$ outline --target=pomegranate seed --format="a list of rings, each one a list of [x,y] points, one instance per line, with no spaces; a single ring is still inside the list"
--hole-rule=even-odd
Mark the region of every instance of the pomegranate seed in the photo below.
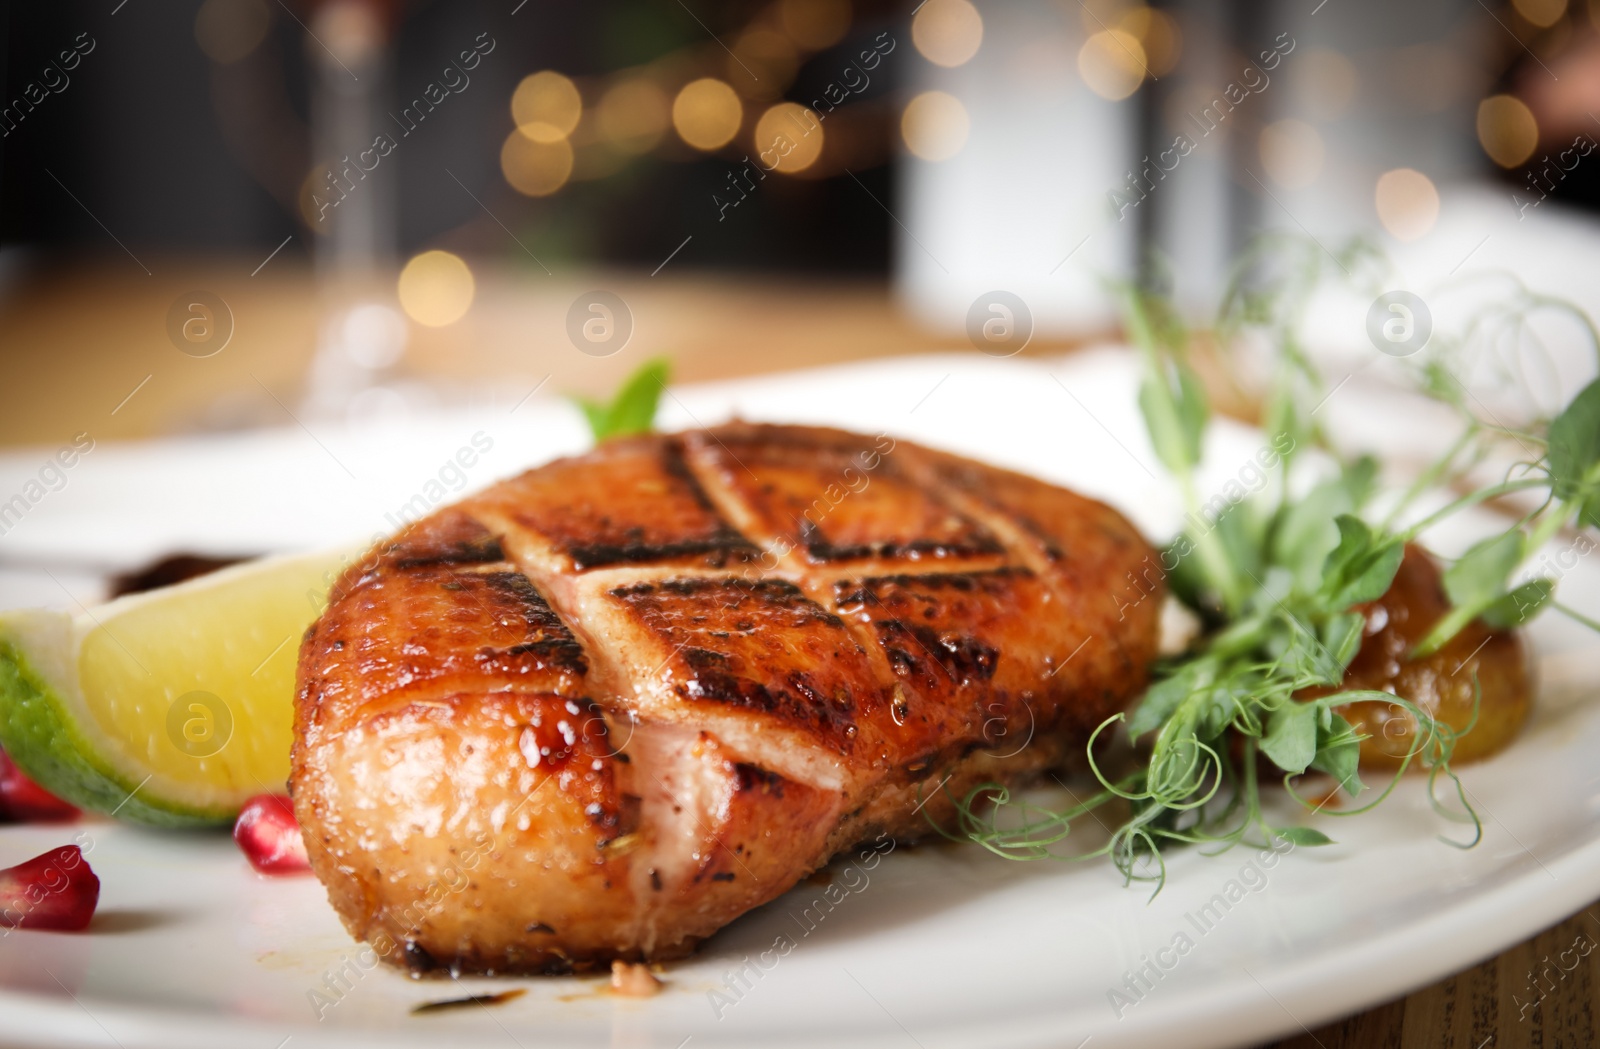
[[[77,808],[49,793],[25,775],[4,753],[0,750],[0,822],[67,822],[77,819],[80,813]]]
[[[77,931],[86,927],[95,913],[101,884],[75,844],[50,851],[16,866],[0,871],[0,929],[30,928]]]
[[[232,836],[256,871],[268,874],[282,874],[308,870],[310,866],[303,838],[290,799],[284,795],[262,794],[249,800],[238,817]]]

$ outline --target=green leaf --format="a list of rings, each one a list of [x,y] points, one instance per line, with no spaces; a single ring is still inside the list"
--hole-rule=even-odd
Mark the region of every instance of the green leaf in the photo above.
[[[1205,607],[1205,600],[1209,585],[1208,577],[1201,568],[1195,539],[1188,532],[1180,532],[1162,552],[1161,564],[1174,566],[1167,572],[1166,580],[1172,595],[1189,608],[1205,615],[1213,611]]]
[[[1287,643],[1280,657],[1285,666],[1296,679],[1308,683],[1336,685],[1342,680],[1344,668],[1316,635],[1299,620],[1285,613]]]
[[[1333,712],[1330,704],[1321,707],[1326,713],[1326,723],[1319,726],[1316,756],[1309,767],[1333,776],[1345,791],[1353,796],[1365,789],[1359,777],[1360,740],[1349,723],[1341,716]]]
[[[1454,606],[1464,609],[1481,609],[1505,595],[1509,577],[1522,559],[1525,544],[1523,534],[1514,529],[1475,544],[1458,560],[1443,573],[1443,585]]]
[[[1454,607],[1438,620],[1413,650],[1413,657],[1425,656],[1437,651],[1470,622],[1489,608],[1507,598],[1508,579],[1523,557],[1527,541],[1519,530],[1513,529],[1476,544],[1443,573],[1442,583]],[[1515,615],[1519,609],[1512,603],[1501,613]]]
[[[1287,773],[1302,774],[1317,755],[1317,708],[1314,704],[1290,702],[1273,713],[1268,723],[1267,731],[1261,742],[1261,752]]]
[[[1204,433],[1209,415],[1209,401],[1202,382],[1193,369],[1183,364],[1176,364],[1175,369],[1178,383],[1177,394],[1178,417],[1186,443],[1194,450],[1195,462],[1199,461]]]
[[[1362,520],[1350,514],[1340,514],[1334,519],[1339,538],[1335,548],[1328,554],[1323,565],[1325,576],[1331,578],[1338,576],[1341,580],[1348,575],[1349,566],[1356,563],[1358,559],[1368,554],[1374,545],[1373,530]]]
[[[1157,683],[1147,690],[1145,696],[1133,713],[1128,723],[1128,735],[1134,739],[1160,727],[1192,692],[1196,683],[1197,669],[1196,664],[1189,664],[1175,675]]]
[[[1273,830],[1273,837],[1285,840],[1297,846],[1317,846],[1333,844],[1333,840],[1320,831],[1309,827],[1300,826],[1277,828]]]
[[[1340,668],[1340,678],[1359,649],[1366,621],[1358,612],[1332,615],[1323,626],[1323,643]]]
[[[1275,384],[1263,410],[1262,427],[1273,447],[1283,459],[1292,463],[1295,451],[1305,445],[1310,435],[1309,427],[1301,412],[1302,407],[1296,397],[1292,382],[1285,380]]]
[[[1233,504],[1215,521],[1214,531],[1236,572],[1246,577],[1258,575],[1264,571],[1263,554],[1265,539],[1265,522],[1258,514],[1252,500],[1248,498]]]
[[[611,437],[649,432],[653,426],[660,398],[665,390],[670,374],[670,362],[665,358],[656,358],[647,362],[628,378],[610,403],[578,398],[577,403],[584,413],[597,443]]]
[[[1344,611],[1359,603],[1375,600],[1390,587],[1404,553],[1403,545],[1392,536],[1377,533],[1363,521],[1351,515],[1341,515],[1335,520],[1340,536],[1338,546],[1329,554],[1325,565],[1322,593],[1331,609]]]
[[[609,406],[593,401],[585,399],[576,399],[577,404],[583,412],[592,432],[597,441],[609,430]]]
[[[1551,599],[1554,587],[1554,580],[1541,578],[1522,584],[1483,610],[1480,617],[1490,626],[1497,629],[1508,629],[1525,625],[1541,612]]]
[[[1338,481],[1348,496],[1353,510],[1362,508],[1371,498],[1375,490],[1378,472],[1378,461],[1370,455],[1362,455],[1344,465]]]
[[[1573,400],[1551,423],[1549,428],[1547,461],[1555,497],[1564,500],[1570,500],[1582,494],[1585,476],[1600,462],[1600,378],[1581,390]],[[1600,517],[1596,505],[1600,500],[1590,499],[1582,512],[1585,524],[1600,525]]]
[[[1334,477],[1312,488],[1304,497],[1285,504],[1273,525],[1271,554],[1275,562],[1294,572],[1297,586],[1309,593],[1317,590],[1322,580],[1327,556],[1337,546],[1339,532],[1333,521],[1341,514],[1350,513],[1355,509],[1341,480]]]
[[[1160,377],[1148,376],[1141,382],[1138,400],[1155,451],[1165,467],[1176,474],[1184,473],[1198,463],[1200,458],[1200,435],[1204,425],[1204,407],[1203,396],[1198,408],[1198,426],[1196,422],[1197,405],[1192,400],[1193,388],[1180,377],[1176,390]]]
[[[1233,685],[1202,683],[1206,686],[1197,691],[1197,698],[1201,701],[1196,712],[1196,733],[1202,740],[1215,740],[1222,736],[1239,712],[1241,703],[1249,703],[1253,698],[1248,690]]]

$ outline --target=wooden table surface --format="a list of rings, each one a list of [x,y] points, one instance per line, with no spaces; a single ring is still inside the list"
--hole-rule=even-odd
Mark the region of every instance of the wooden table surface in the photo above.
[[[207,261],[148,259],[151,276],[116,261],[66,272],[12,276],[0,288],[0,361],[7,381],[0,385],[0,447],[61,442],[88,428],[100,439],[133,438],[221,426],[292,425],[287,407],[297,404],[326,300],[307,271],[281,264],[250,277],[255,260],[223,257]],[[478,296],[465,319],[444,329],[414,328],[404,367],[409,375],[436,384],[496,384],[526,389],[547,375],[552,390],[603,393],[647,356],[669,355],[682,382],[731,377],[880,356],[972,348],[958,334],[928,332],[905,318],[881,283],[848,284],[636,274],[536,276],[490,269],[478,273]],[[1600,915],[1600,906],[1592,906],[1525,941],[1456,975],[1349,1018],[1272,1044],[1287,1049],[1590,1049],[1600,1044]],[[626,349],[612,357],[596,358],[577,352],[565,335],[566,312],[577,294],[603,287],[619,293],[634,312],[636,330]],[[198,288],[223,297],[235,318],[235,334],[223,352],[200,360],[179,352],[166,333],[167,310],[178,297]],[[1072,342],[1037,338],[1025,352],[1040,355],[1069,351]]]

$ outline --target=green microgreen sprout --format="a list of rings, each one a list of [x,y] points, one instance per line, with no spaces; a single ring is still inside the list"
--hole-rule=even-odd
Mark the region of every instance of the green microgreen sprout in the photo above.
[[[1277,235],[1252,244],[1234,269],[1210,333],[1220,355],[1247,338],[1268,343],[1273,361],[1263,400],[1262,428],[1280,451],[1277,481],[1206,519],[1195,476],[1212,410],[1195,362],[1193,337],[1168,298],[1145,288],[1123,288],[1126,328],[1143,366],[1138,399],[1153,448],[1184,497],[1188,526],[1167,544],[1162,557],[1173,596],[1201,619],[1203,634],[1181,654],[1157,662],[1150,686],[1133,708],[1102,723],[1091,736],[1086,757],[1098,789],[1063,810],[1041,808],[998,783],[982,783],[956,798],[954,827],[927,818],[939,834],[1014,859],[1109,857],[1127,881],[1165,882],[1165,851],[1188,844],[1215,850],[1282,839],[1306,846],[1332,842],[1312,826],[1272,824],[1263,804],[1259,773],[1269,767],[1280,773],[1287,796],[1312,813],[1325,806],[1295,788],[1308,773],[1321,773],[1352,799],[1368,791],[1359,774],[1361,736],[1338,710],[1351,703],[1380,702],[1405,709],[1414,725],[1408,749],[1382,791],[1333,815],[1366,813],[1390,796],[1413,764],[1425,772],[1429,800],[1441,817],[1473,826],[1464,848],[1481,840],[1481,822],[1450,762],[1458,740],[1477,722],[1478,688],[1469,725],[1457,730],[1404,696],[1344,688],[1345,672],[1359,648],[1366,620],[1359,607],[1384,595],[1394,581],[1407,545],[1464,509],[1504,498],[1544,497],[1506,529],[1474,544],[1442,573],[1451,608],[1412,651],[1415,658],[1436,652],[1476,618],[1497,629],[1524,624],[1549,606],[1599,631],[1600,626],[1554,600],[1556,580],[1541,577],[1513,584],[1529,558],[1564,529],[1600,526],[1600,379],[1588,385],[1553,418],[1517,429],[1484,415],[1455,373],[1472,354],[1542,347],[1529,319],[1544,311],[1574,319],[1600,357],[1600,332],[1581,310],[1511,283],[1508,295],[1483,296],[1458,334],[1435,333],[1428,354],[1413,366],[1415,387],[1453,409],[1462,432],[1442,457],[1419,472],[1380,517],[1376,512],[1379,464],[1370,457],[1342,454],[1315,416],[1330,393],[1302,338],[1309,302],[1330,281],[1376,296],[1394,277],[1379,252],[1359,240],[1331,254],[1315,243]],[[1053,850],[1085,815],[1106,827],[1110,840],[1090,852],[1069,856]],[[1502,482],[1485,485],[1469,477],[1495,452],[1508,448],[1523,454]],[[1132,746],[1131,769],[1115,773],[1103,766],[1101,742],[1119,731]],[[1418,518],[1417,502],[1440,491],[1466,492]]]

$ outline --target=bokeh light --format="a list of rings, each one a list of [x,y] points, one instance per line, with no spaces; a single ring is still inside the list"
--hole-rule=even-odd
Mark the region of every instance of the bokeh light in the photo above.
[[[670,103],[664,91],[653,81],[643,76],[623,80],[607,89],[596,106],[595,117],[597,126],[604,139],[625,153],[640,154],[654,148],[664,135],[670,120]]]
[[[848,29],[851,21],[851,0],[782,0],[779,9],[780,21],[784,30],[797,45],[810,50],[820,50],[838,43]]]
[[[1432,230],[1437,221],[1440,208],[1439,194],[1432,180],[1422,173],[1410,168],[1399,168],[1384,173],[1376,182],[1375,205],[1381,224],[1391,235],[1404,242],[1416,241]]]
[[[1182,38],[1177,23],[1170,15],[1144,5],[1137,5],[1122,16],[1116,27],[1132,34],[1140,41],[1149,71],[1158,76],[1165,75],[1176,67],[1182,48]]]
[[[1297,64],[1296,72],[1304,86],[1303,96],[1305,107],[1309,114],[1322,119],[1335,119],[1347,113],[1357,94],[1359,79],[1354,65],[1348,57],[1336,50],[1320,47],[1310,47]]]
[[[512,113],[520,132],[534,142],[551,143],[564,139],[571,134],[579,122],[582,112],[581,95],[571,79],[555,71],[541,71],[525,77],[518,85],[512,97]]]
[[[264,38],[271,23],[271,12],[264,0],[205,0],[196,15],[194,29],[196,40],[203,53],[214,62],[229,64],[242,60],[255,50]]]
[[[758,120],[755,131],[755,145],[766,168],[788,174],[795,174],[812,166],[821,156],[825,134],[817,116],[805,107],[791,102],[782,102],[767,109]]]
[[[555,193],[566,183],[572,172],[574,158],[572,146],[565,138],[558,138],[553,141],[537,141],[528,137],[519,130],[508,134],[501,151],[501,168],[506,181],[519,192],[529,196],[542,197]]]
[[[702,78],[689,83],[680,90],[672,105],[672,122],[679,136],[692,147],[705,151],[713,151],[727,144],[737,133],[742,122],[742,104],[736,92],[725,82],[712,78]]]
[[[403,268],[398,281],[398,297],[403,310],[414,322],[431,327],[443,327],[458,321],[471,306],[475,292],[474,278],[467,264],[457,255],[441,250],[429,250],[414,256]]]
[[[1292,190],[1312,184],[1322,171],[1325,155],[1325,149],[1322,136],[1314,126],[1299,120],[1286,119],[1269,124],[1261,131],[1258,145],[1262,163],[1270,178],[1279,185]]]
[[[968,0],[926,0],[912,19],[912,38],[914,46],[928,61],[940,66],[954,68],[966,63],[975,55],[982,43],[983,23],[977,8]]]
[[[1513,0],[1513,5],[1520,16],[1535,27],[1546,28],[1552,26],[1564,16],[1568,5],[1566,0]]]
[[[966,109],[958,99],[944,92],[935,90],[921,93],[912,99],[902,114],[901,127],[902,136],[908,150],[922,160],[939,161],[955,155],[965,146],[971,123]]]
[[[1526,104],[1513,96],[1501,94],[1484,99],[1478,107],[1476,124],[1479,141],[1485,151],[1494,162],[1505,168],[1514,168],[1526,161],[1536,148],[1539,136],[1538,125],[1532,112]]]
[[[384,43],[385,31],[381,9],[374,4],[347,2],[326,3],[317,7],[311,16],[312,30],[318,36],[319,48],[311,54],[320,61],[325,56],[342,67],[367,65],[375,60]]]
[[[1147,65],[1142,43],[1132,34],[1120,28],[1093,32],[1081,47],[1077,61],[1079,72],[1086,85],[1097,95],[1112,101],[1125,99],[1138,88],[1144,78]]]

